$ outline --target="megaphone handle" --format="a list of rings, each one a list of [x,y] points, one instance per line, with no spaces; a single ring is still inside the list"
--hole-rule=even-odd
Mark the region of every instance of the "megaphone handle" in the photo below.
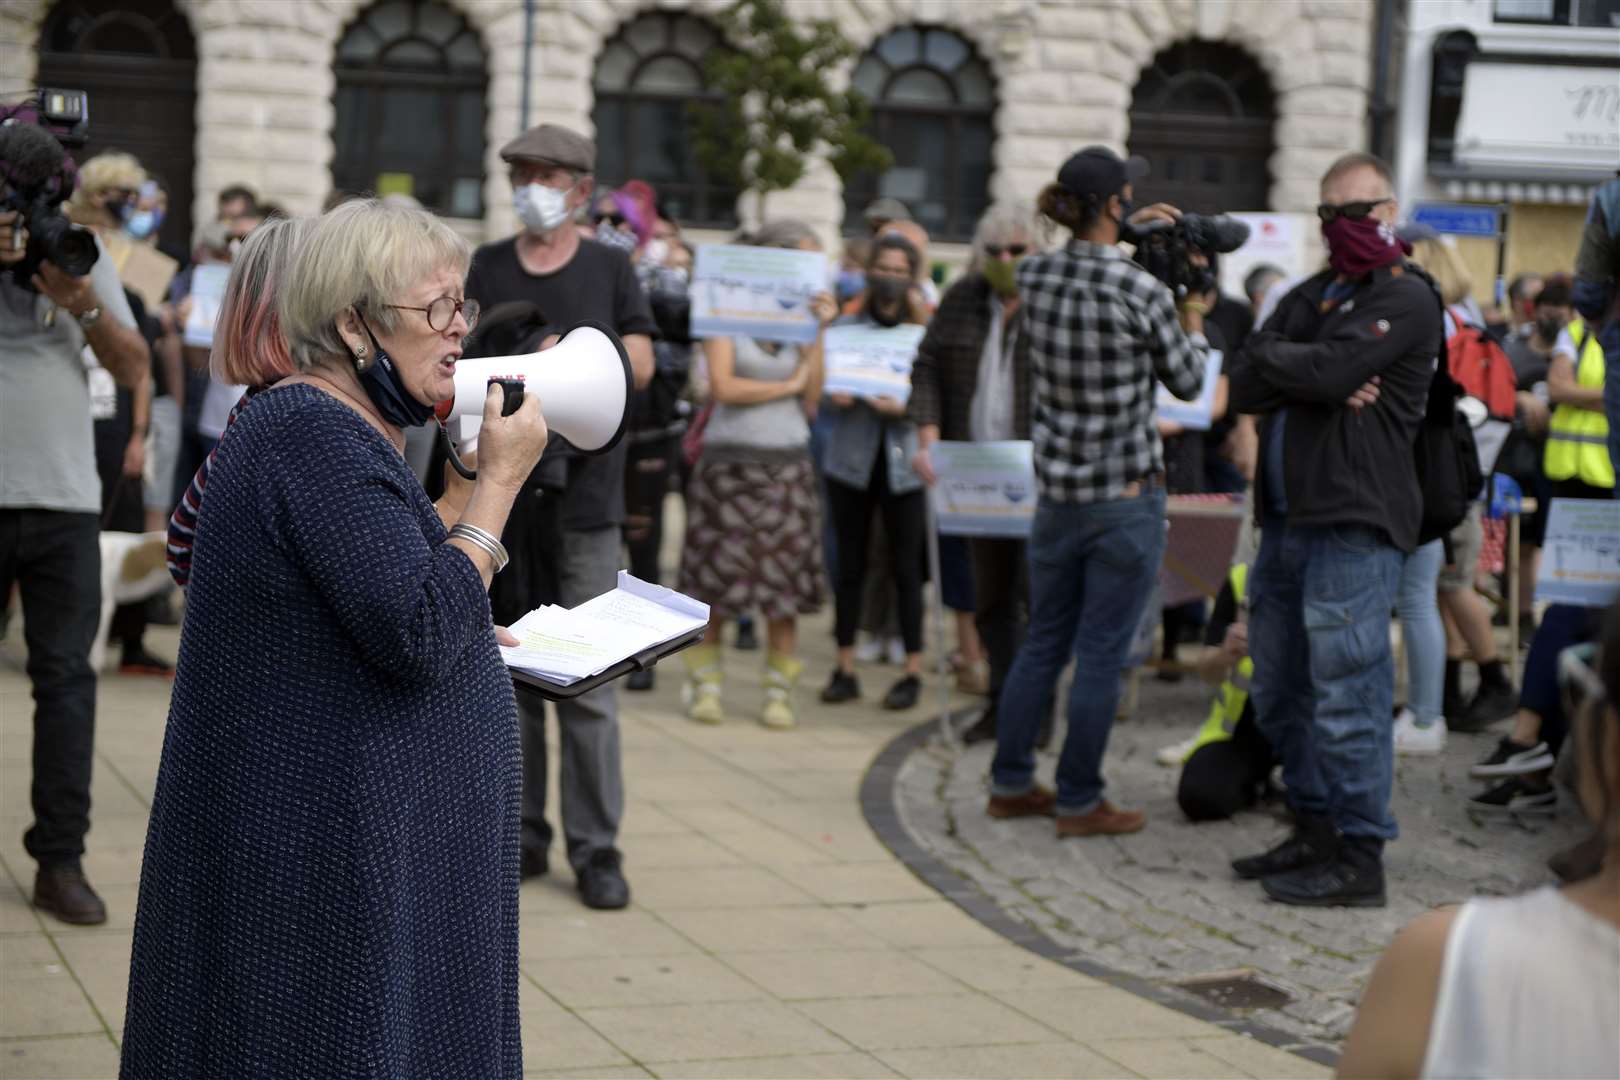
[[[439,430],[438,435],[442,446],[452,467],[461,477],[470,482],[474,482],[478,479],[476,471],[467,467],[462,461],[450,436],[447,425],[442,421],[437,421]]]

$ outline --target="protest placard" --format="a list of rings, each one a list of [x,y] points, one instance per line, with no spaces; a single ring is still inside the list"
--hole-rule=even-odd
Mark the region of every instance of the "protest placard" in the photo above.
[[[930,462],[938,479],[931,492],[938,532],[942,535],[1014,538],[1028,538],[1037,501],[1032,442],[1027,441],[939,442],[929,448]]]
[[[1537,600],[1593,607],[1606,607],[1620,595],[1620,501],[1554,498],[1551,503],[1535,590]]]
[[[809,306],[814,295],[828,290],[827,260],[824,253],[738,245],[703,245],[698,248],[691,287],[691,333],[696,339],[734,336],[802,344],[814,342],[818,323]]]
[[[229,272],[229,265],[205,264],[193,267],[190,294],[192,306],[184,327],[183,341],[185,345],[201,348],[212,348],[214,329],[223,299]]]
[[[862,323],[829,327],[825,337],[825,370],[824,393],[848,393],[857,397],[891,396],[903,403],[909,399],[911,370],[917,347],[923,336],[925,327],[914,324],[904,324],[888,327]]]
[[[1177,423],[1187,430],[1207,430],[1211,427],[1213,410],[1222,364],[1222,353],[1211,349],[1207,355],[1204,379],[1197,398],[1191,401],[1185,401],[1176,397],[1161,383],[1157,385],[1155,404],[1156,415],[1160,419]]]

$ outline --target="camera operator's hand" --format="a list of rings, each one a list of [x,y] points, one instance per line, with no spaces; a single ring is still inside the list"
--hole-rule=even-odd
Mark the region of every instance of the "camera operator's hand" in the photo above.
[[[18,210],[0,211],[0,265],[9,265],[22,261],[26,254],[28,234],[20,219],[21,215]]]
[[[1155,203],[1136,210],[1127,219],[1130,224],[1139,225],[1157,221],[1175,222],[1181,218],[1182,213],[1178,208],[1166,203]]]
[[[32,277],[34,288],[62,309],[77,317],[82,315],[98,305],[98,299],[90,276],[72,277],[51,262],[47,261],[40,264],[39,272]]]

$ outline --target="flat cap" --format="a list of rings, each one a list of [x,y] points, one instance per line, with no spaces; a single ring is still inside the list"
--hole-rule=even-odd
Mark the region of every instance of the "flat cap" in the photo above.
[[[863,217],[868,224],[880,221],[909,221],[913,219],[905,204],[896,198],[884,196],[875,200],[867,206],[863,212]]]
[[[508,163],[519,159],[542,161],[585,173],[593,172],[596,153],[595,143],[590,139],[564,126],[546,123],[526,131],[501,148],[500,157]]]

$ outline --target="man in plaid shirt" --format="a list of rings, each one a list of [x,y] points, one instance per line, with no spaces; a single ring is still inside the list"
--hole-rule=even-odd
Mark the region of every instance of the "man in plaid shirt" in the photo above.
[[[1117,706],[1120,674],[1161,565],[1166,537],[1162,450],[1154,422],[1155,380],[1186,400],[1198,396],[1206,365],[1201,302],[1189,301],[1178,316],[1170,290],[1131,260],[1117,245],[1130,206],[1131,184],[1146,170],[1139,158],[1126,163],[1104,147],[1089,147],[1072,156],[1040,197],[1041,213],[1074,233],[1066,249],[1025,259],[1017,275],[1027,319],[1034,390],[1032,430],[1040,498],[1029,544],[1031,611],[1028,635],[1003,691],[988,813],[994,817],[1053,816],[1059,837],[1131,833],[1144,827],[1144,815],[1116,808],[1102,797],[1101,763]],[[1072,649],[1076,664],[1055,793],[1034,784],[1034,743],[1043,708]],[[1160,206],[1142,215],[1176,213]]]

